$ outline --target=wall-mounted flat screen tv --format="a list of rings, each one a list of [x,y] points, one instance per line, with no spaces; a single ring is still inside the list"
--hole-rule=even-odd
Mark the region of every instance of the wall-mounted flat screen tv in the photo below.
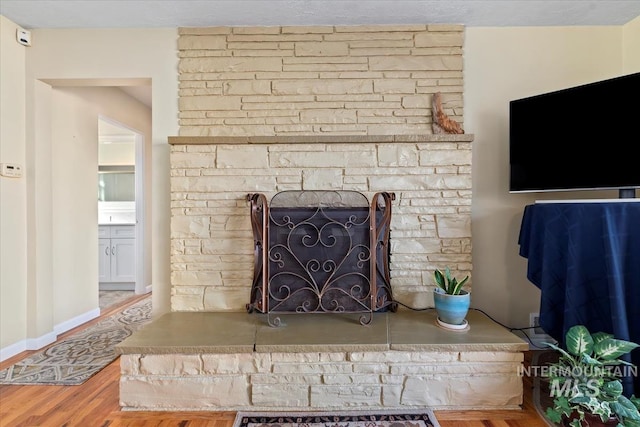
[[[511,193],[611,189],[619,190],[619,197],[635,197],[635,189],[640,188],[640,157],[637,153],[640,148],[640,72],[511,101],[509,107],[509,142],[510,174],[509,189]]]

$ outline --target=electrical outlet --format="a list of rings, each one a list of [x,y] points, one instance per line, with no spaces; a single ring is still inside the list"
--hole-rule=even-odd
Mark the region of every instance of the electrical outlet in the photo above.
[[[545,336],[546,334],[544,330],[540,327],[539,320],[539,313],[533,312],[531,313],[530,314],[530,322],[529,326],[533,328],[531,334],[534,335],[538,335]]]

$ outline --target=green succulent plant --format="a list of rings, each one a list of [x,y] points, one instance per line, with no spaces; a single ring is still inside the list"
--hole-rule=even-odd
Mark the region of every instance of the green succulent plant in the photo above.
[[[463,278],[462,280],[458,281],[458,279],[452,276],[451,272],[449,267],[446,267],[444,273],[441,270],[437,269],[434,272],[434,280],[437,286],[441,289],[447,294],[452,295],[459,295],[463,287],[469,279],[468,275]]]

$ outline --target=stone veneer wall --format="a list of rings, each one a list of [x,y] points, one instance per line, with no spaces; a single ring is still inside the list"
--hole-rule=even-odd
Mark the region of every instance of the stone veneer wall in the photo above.
[[[171,148],[171,178],[172,310],[180,311],[242,310],[248,301],[253,274],[254,247],[249,215],[250,209],[246,197],[248,192],[263,192],[269,200],[277,191],[287,190],[338,189],[362,191],[369,199],[377,191],[395,191],[391,227],[391,285],[396,299],[407,304],[422,307],[432,304],[431,294],[433,269],[448,266],[462,273],[471,272],[471,135],[446,136],[439,139],[436,135],[408,137],[371,137],[375,142],[346,143],[350,138],[335,139],[333,143],[275,143],[195,144],[193,139],[176,138]],[[215,142],[205,138],[203,142]]]
[[[458,122],[463,123],[463,27],[459,25],[414,25],[410,26],[300,27],[237,27],[179,28],[180,136],[234,136],[328,134],[390,135],[431,133],[431,94],[440,91],[446,112]]]
[[[462,62],[463,27],[456,25],[415,25],[409,26],[325,27],[247,27],[181,28],[179,40],[180,136],[171,139],[171,310],[176,311],[242,310],[248,301],[253,267],[253,242],[246,193],[263,192],[269,198],[281,190],[341,189],[361,191],[370,198],[375,191],[396,192],[392,223],[392,287],[397,300],[415,306],[431,305],[432,269],[448,266],[461,274],[471,273],[471,135],[431,135],[431,94],[441,91],[446,112],[462,124]]]
[[[435,350],[431,351],[383,351],[304,353],[289,352],[220,354],[216,353],[188,354],[125,354],[121,356],[120,404],[124,409],[141,410],[279,410],[368,409],[406,409],[410,408],[508,410],[520,409],[522,402],[522,379],[519,375],[523,359],[523,352],[501,351],[467,351],[463,352]]]

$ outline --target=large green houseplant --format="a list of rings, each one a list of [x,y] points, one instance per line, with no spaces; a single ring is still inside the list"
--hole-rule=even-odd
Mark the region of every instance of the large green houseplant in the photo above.
[[[591,334],[584,325],[575,325],[567,331],[565,339],[565,349],[551,343],[546,344],[560,353],[558,362],[550,364],[547,371],[550,383],[550,391],[553,398],[553,407],[547,408],[546,415],[551,421],[572,427],[581,427],[598,425],[624,427],[640,427],[640,399],[634,397],[628,398],[622,394],[623,390],[621,379],[625,366],[632,367],[632,364],[619,358],[640,346],[632,342],[616,339],[610,334],[599,332]]]
[[[443,273],[439,268],[434,271],[434,281],[436,285],[433,296],[435,308],[438,314],[438,320],[443,323],[455,327],[466,324],[466,316],[470,306],[470,293],[462,288],[470,280],[468,275],[460,280],[452,275],[450,268],[446,267]]]

